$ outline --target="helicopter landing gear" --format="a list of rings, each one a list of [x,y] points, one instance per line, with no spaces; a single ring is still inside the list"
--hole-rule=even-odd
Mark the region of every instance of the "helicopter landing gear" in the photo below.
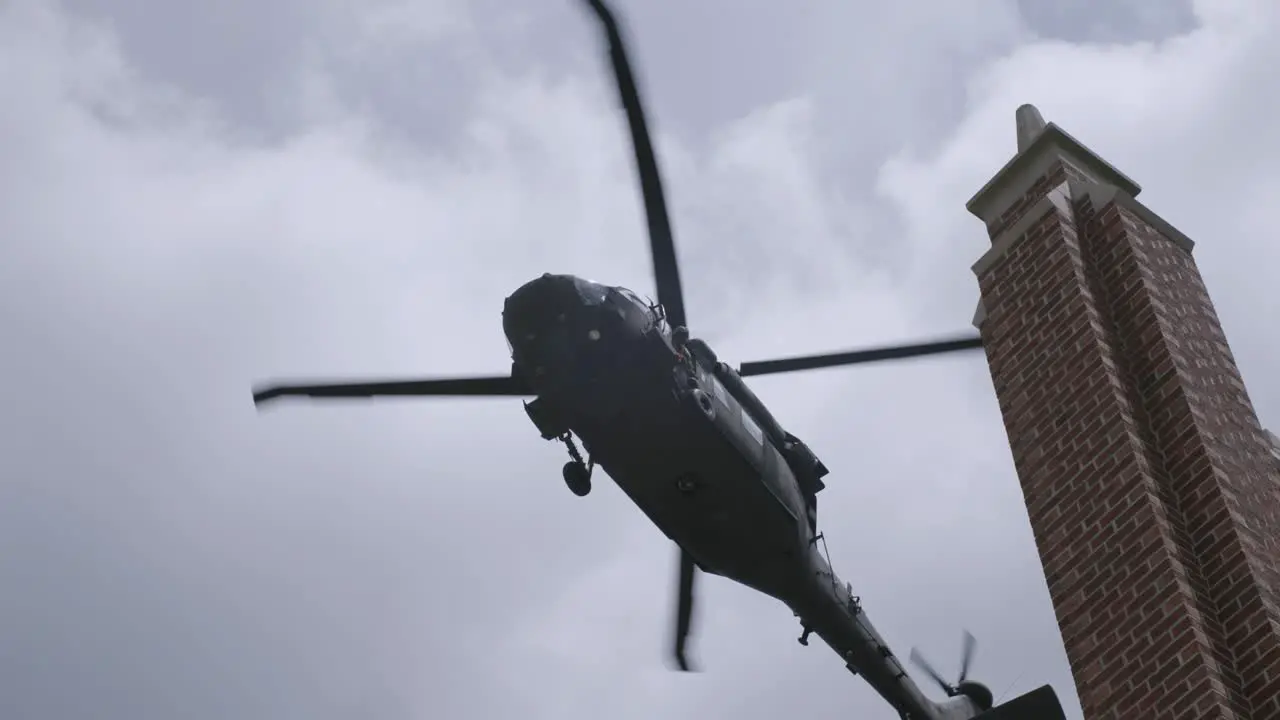
[[[569,461],[563,467],[562,473],[567,486],[577,497],[584,497],[591,492],[591,472],[587,465],[578,461]]]
[[[591,492],[591,478],[594,465],[593,461],[589,463],[583,459],[574,442],[570,433],[566,432],[558,438],[564,443],[572,459],[563,466],[562,474],[566,484],[577,497],[584,497]]]
[[[806,621],[802,618],[798,612],[794,612],[794,614],[800,621],[802,633],[798,639],[798,643],[803,646],[809,646],[809,638],[812,633],[812,630]]]
[[[808,639],[812,632],[812,630],[806,625],[802,625],[802,635],[798,639],[799,644],[803,646],[809,646],[809,641]]]

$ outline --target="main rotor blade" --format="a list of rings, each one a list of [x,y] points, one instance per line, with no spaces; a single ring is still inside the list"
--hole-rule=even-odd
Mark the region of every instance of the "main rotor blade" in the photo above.
[[[397,380],[345,383],[287,384],[271,385],[255,389],[253,396],[255,405],[288,396],[301,396],[317,398],[369,398],[379,396],[524,396],[534,394],[524,380],[511,376],[492,376],[486,377],[433,379],[423,380]]]
[[[817,355],[744,363],[738,371],[740,375],[746,377],[881,361],[895,359],[904,359],[964,350],[981,349],[983,345],[981,338],[975,336],[908,345]]]
[[[696,568],[692,557],[686,552],[681,549],[680,558],[680,569],[674,651],[674,655],[678,668],[682,671],[687,672],[691,670],[686,657],[686,645],[691,626],[693,603],[694,583]]]
[[[966,680],[976,651],[976,639],[967,629],[964,633],[962,641],[962,654],[960,671],[957,684],[962,683]]]
[[[672,327],[687,326],[687,322],[672,229],[664,195],[661,176],[638,89],[618,24],[613,13],[602,0],[585,0],[599,18],[607,36],[611,60],[620,97],[630,130],[638,174],[641,186],[650,240],[658,300],[663,306],[669,323]]]

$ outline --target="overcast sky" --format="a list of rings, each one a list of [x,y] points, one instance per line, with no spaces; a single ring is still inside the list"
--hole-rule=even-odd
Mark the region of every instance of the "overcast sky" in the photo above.
[[[419,720],[423,718],[889,718],[889,709],[824,646],[799,647],[797,622],[782,605],[715,577],[703,582],[693,654],[706,672],[684,676],[667,671],[674,549],[610,482],[582,500],[563,487],[561,446],[541,441],[515,400],[425,401],[251,407],[249,385],[271,376],[502,373],[510,367],[498,312],[513,287],[549,270],[652,291],[631,161],[597,29],[576,0],[81,0],[0,2],[0,328],[0,716],[14,720]],[[1274,208],[1280,193],[1279,89],[1280,7],[1271,0],[1089,2],[913,0],[621,0],[668,177],[693,330],[736,362],[967,331],[978,293],[970,268],[989,242],[963,204],[1014,151],[1014,108],[1027,101],[1147,187],[1141,198],[1198,242],[1196,253],[1264,424],[1280,425],[1280,348]],[[974,674],[1002,696],[1053,682],[1075,719],[1080,713],[982,354],[765,379],[752,383],[787,427],[810,443],[832,470],[820,515],[834,562],[900,655],[919,645],[946,674],[954,672],[963,627],[980,638]]]

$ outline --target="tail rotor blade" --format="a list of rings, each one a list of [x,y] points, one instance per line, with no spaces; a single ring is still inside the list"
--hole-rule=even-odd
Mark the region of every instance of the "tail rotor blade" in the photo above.
[[[954,690],[952,687],[917,650],[913,648],[910,653],[910,661],[915,664],[932,680],[950,696],[954,694]]]
[[[532,391],[522,379],[511,376],[494,376],[488,377],[372,381],[339,383],[328,382],[297,384],[274,384],[256,388],[253,394],[254,404],[258,405],[284,397],[292,396],[318,398],[369,398],[383,396],[522,396],[533,395]]]
[[[693,559],[688,553],[681,550],[677,610],[674,644],[674,656],[678,669],[686,673],[692,669],[686,657],[686,646],[691,627],[693,604],[694,585],[696,569]]]
[[[905,359],[965,350],[981,349],[983,345],[980,336],[947,339],[936,341],[845,352],[824,354],[745,363],[739,368],[739,374],[744,377],[808,370],[897,359]]]
[[[607,37],[611,61],[620,98],[630,130],[637,171],[641,186],[650,240],[658,300],[663,306],[669,323],[672,327],[687,326],[687,322],[672,229],[665,198],[661,177],[641,99],[618,23],[613,13],[603,0],[585,0],[599,18]]]

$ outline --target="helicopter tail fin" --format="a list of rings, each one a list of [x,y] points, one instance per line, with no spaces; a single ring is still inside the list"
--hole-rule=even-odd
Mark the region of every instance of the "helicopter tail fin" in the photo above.
[[[1051,685],[1045,685],[1002,704],[978,716],[975,720],[1066,720],[1065,712]]]

